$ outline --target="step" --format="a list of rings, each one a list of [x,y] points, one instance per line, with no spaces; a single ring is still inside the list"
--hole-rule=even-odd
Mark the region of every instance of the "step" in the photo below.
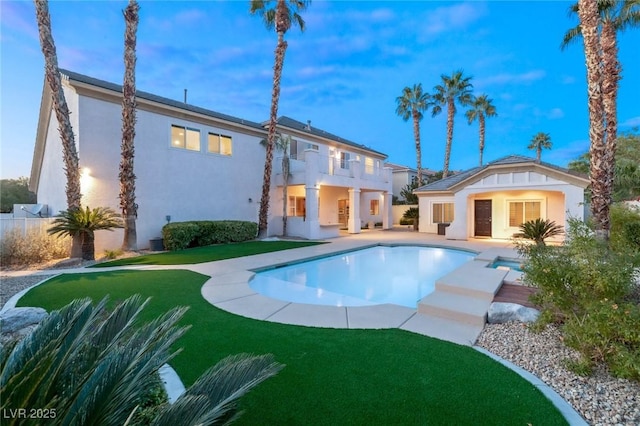
[[[448,274],[436,280],[435,287],[436,291],[442,291],[467,296],[479,298],[484,300],[491,301],[500,288],[504,279],[509,271],[502,270],[486,267],[487,262],[481,261],[470,261]]]
[[[477,339],[484,327],[479,325],[474,325],[463,323],[429,315],[414,315],[399,328],[401,329],[427,336],[451,342],[458,344],[470,346],[474,345]]]
[[[464,295],[440,291],[437,290],[422,299],[418,304],[418,313],[479,326],[483,326],[486,322],[486,316],[492,300],[481,299]]]

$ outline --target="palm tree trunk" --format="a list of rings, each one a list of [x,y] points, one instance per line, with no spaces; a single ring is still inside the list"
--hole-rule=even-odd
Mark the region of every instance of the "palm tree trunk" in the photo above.
[[[139,19],[138,14],[139,6],[136,0],[131,0],[124,12],[126,27],[125,31],[124,54],[125,72],[123,86],[121,158],[119,174],[120,184],[120,205],[124,221],[124,234],[122,246],[122,250],[137,250],[137,232],[136,228],[137,206],[135,202],[135,189],[134,158],[135,151],[134,147],[136,114],[136,89],[135,78],[136,56],[136,42],[137,28]]]
[[[620,78],[620,66],[617,59],[618,51],[616,39],[616,31],[610,20],[606,20],[603,24],[601,37],[602,57],[603,62],[602,77],[602,94],[604,114],[606,126],[605,131],[605,137],[603,141],[605,159],[604,163],[606,167],[606,177],[603,183],[605,194],[605,200],[607,207],[607,215],[606,230],[608,234],[610,227],[608,208],[612,202],[613,190],[613,184],[615,176],[615,157],[617,146],[617,98],[618,82]]]
[[[258,237],[262,238],[266,236],[268,224],[269,194],[270,192],[273,155],[276,132],[278,104],[280,93],[280,84],[283,66],[284,58],[288,42],[284,41],[282,33],[278,33],[278,41],[275,53],[274,73],[270,117],[267,140],[265,165],[263,179],[262,192],[260,204]]]
[[[601,88],[601,70],[600,43],[598,34],[599,16],[597,2],[590,0],[578,0],[578,12],[583,39],[587,72],[588,105],[589,115],[590,157],[590,181],[592,190],[591,199],[591,211],[596,223],[596,235],[603,239],[608,239],[609,223],[609,199],[607,195],[607,177],[608,173],[607,158],[604,142],[604,109]]]
[[[480,141],[479,148],[479,166],[482,167],[483,163],[483,152],[485,145],[485,118],[483,114],[480,114],[478,118],[479,118],[479,137]]]
[[[541,161],[541,156],[542,146],[540,143],[537,145],[536,152],[536,159],[539,164]]]
[[[51,23],[47,0],[34,0],[41,47],[45,61],[45,76],[52,94],[53,106],[56,117],[59,124],[59,131],[62,143],[64,167],[66,178],[67,211],[81,209],[81,192],[79,162],[73,131],[70,121],[70,116],[63,89],[59,70],[56,49],[51,30]],[[72,237],[71,257],[78,257],[81,253],[80,238]]]
[[[423,181],[422,177],[421,156],[420,132],[419,123],[420,119],[418,111],[414,109],[412,112],[413,120],[414,133],[416,149],[417,171],[418,185],[421,186]]]
[[[93,233],[89,232],[84,232],[80,234],[82,259],[85,260],[95,260],[95,237]]]
[[[447,116],[447,138],[445,150],[445,154],[443,172],[443,179],[447,177],[448,175],[451,150],[453,134],[453,130],[454,118],[455,110],[454,99],[448,99]]]
[[[283,236],[287,237],[287,222],[288,216],[287,212],[288,194],[288,181],[290,165],[286,148],[285,146],[284,156],[282,160],[283,186]]]

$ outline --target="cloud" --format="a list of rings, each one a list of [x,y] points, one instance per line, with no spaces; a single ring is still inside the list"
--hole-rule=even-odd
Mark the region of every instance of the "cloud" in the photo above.
[[[427,35],[433,35],[438,34],[452,30],[457,30],[465,28],[471,23],[476,21],[487,13],[482,4],[462,3],[451,6],[439,7],[426,15],[426,21],[424,24],[424,30]]]
[[[508,84],[529,84],[542,79],[546,76],[546,72],[543,70],[533,70],[517,74],[511,73],[503,73],[488,77],[478,79],[477,85],[481,86],[484,85],[490,85],[497,84],[495,85]]]
[[[27,35],[30,38],[39,41],[39,34],[35,17],[35,11],[32,4],[29,2],[7,1],[1,1],[0,6],[2,18],[1,25],[3,36],[3,40],[6,36],[6,30],[9,29],[16,32]]]
[[[561,80],[562,84],[571,84],[575,83],[576,79],[572,76],[564,75]]]
[[[620,127],[635,127],[640,126],[640,116],[636,116],[638,117],[633,117],[628,119],[624,121],[619,124]]]
[[[546,113],[546,117],[551,120],[563,118],[565,115],[562,109],[558,108],[554,108],[552,109]]]

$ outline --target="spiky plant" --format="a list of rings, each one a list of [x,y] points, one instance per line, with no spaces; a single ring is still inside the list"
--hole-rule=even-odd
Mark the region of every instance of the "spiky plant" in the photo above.
[[[514,237],[528,239],[533,241],[538,245],[546,245],[544,240],[564,233],[563,226],[557,224],[553,221],[546,219],[537,218],[537,219],[525,222],[520,225],[520,232],[514,235]]]
[[[405,211],[402,218],[406,220],[412,220],[413,222],[413,226],[415,231],[418,231],[419,221],[419,208],[415,207],[411,207]]]
[[[114,211],[107,207],[97,207],[91,210],[88,206],[84,209],[77,209],[61,211],[59,215],[52,223],[52,227],[47,230],[48,234],[63,236],[80,237],[82,248],[82,260],[95,260],[95,231],[100,230],[107,230],[111,231],[115,228],[123,228],[123,223],[121,217]]]
[[[0,408],[5,412],[16,407],[38,407],[48,413],[54,413],[51,424],[79,425],[126,425],[146,395],[157,374],[158,369],[177,354],[171,347],[189,328],[176,325],[188,308],[178,307],[148,323],[140,325],[138,316],[149,301],[135,295],[120,303],[108,314],[105,309],[107,298],[93,306],[90,299],[75,300],[63,308],[48,315],[39,326],[16,345],[0,348]],[[249,390],[267,378],[276,374],[283,367],[274,362],[271,355],[260,356],[236,355],[225,359],[206,372],[172,405],[160,405],[151,425],[200,425],[225,424],[238,417],[237,400]],[[2,425],[26,424],[18,417],[5,417]]]

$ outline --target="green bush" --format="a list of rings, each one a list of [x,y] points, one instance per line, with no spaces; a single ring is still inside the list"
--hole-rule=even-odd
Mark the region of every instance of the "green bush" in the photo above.
[[[628,250],[610,248],[607,242],[598,240],[588,226],[577,220],[571,220],[566,241],[560,246],[527,245],[523,243],[516,245],[526,259],[523,266],[525,284],[537,287],[541,290],[531,298],[543,310],[536,325],[538,329],[549,322],[560,323],[566,344],[580,351],[582,358],[578,363],[582,370],[600,362],[606,363],[614,375],[640,380],[640,307],[629,302],[634,286],[634,255]]]
[[[640,210],[629,206],[623,203],[618,203],[611,206],[610,239],[611,247],[615,250],[620,251],[629,250],[640,255]],[[636,266],[640,265],[640,259],[636,259]]]
[[[20,229],[15,229],[9,230],[4,234],[0,243],[0,262],[3,265],[16,265],[25,266],[32,265],[57,259],[67,258],[70,254],[71,239],[69,237],[63,238],[59,238],[49,235],[44,227],[28,229],[26,233]]]
[[[399,222],[400,225],[413,225],[413,219],[409,219],[401,218]]]
[[[165,248],[171,251],[184,249],[190,247],[194,247],[225,243],[246,241],[254,239],[257,234],[257,224],[254,222],[230,220],[223,220],[221,221],[195,221],[171,223],[164,226],[162,232]]]

